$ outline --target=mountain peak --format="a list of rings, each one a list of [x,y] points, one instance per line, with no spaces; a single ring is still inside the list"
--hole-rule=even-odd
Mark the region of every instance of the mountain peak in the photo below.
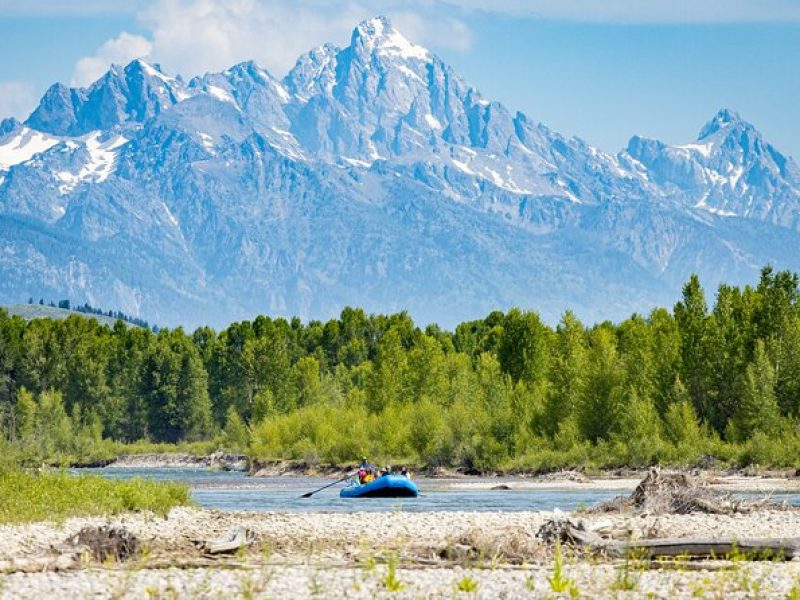
[[[4,119],[0,119],[0,138],[18,129],[22,125],[16,118],[10,117]]]
[[[357,25],[356,30],[360,31],[371,32],[375,35],[380,36],[384,30],[390,30],[394,29],[393,25],[389,17],[383,15],[379,15],[368,19],[366,19]]]
[[[721,108],[716,114],[702,129],[697,139],[702,140],[710,136],[723,129],[739,124],[748,125],[741,117],[738,112],[728,108]]]
[[[141,58],[136,58],[126,65],[123,72],[125,77],[131,77],[131,75],[136,74],[144,78],[159,80],[167,84],[173,84],[177,82],[182,82],[181,76],[172,77],[164,73],[159,63],[150,63]]]
[[[380,55],[394,56],[407,59],[429,60],[430,52],[426,49],[411,42],[394,27],[388,17],[379,16],[361,22],[353,32],[351,40],[351,48],[357,51],[361,51],[365,54],[376,53]]]
[[[246,74],[257,79],[266,80],[273,80],[274,78],[270,71],[261,65],[256,61],[251,59],[237,63],[224,71],[223,74],[227,76],[232,75],[242,76]]]
[[[160,65],[148,63],[148,62],[141,58],[135,58],[126,65],[124,70],[127,72],[136,71],[141,71],[150,74],[156,74],[160,76],[164,75],[161,70]]]
[[[335,78],[335,58],[340,49],[329,42],[313,49],[299,57],[291,71],[287,74],[283,81],[291,92],[307,96],[312,95],[316,90],[330,88]]]
[[[62,84],[51,86],[43,96],[39,105],[25,122],[28,126],[53,135],[77,136],[99,129],[103,130],[128,122],[141,122],[178,102],[183,96],[183,81],[165,75],[159,66],[148,63],[141,59],[136,59],[124,66],[112,64],[107,72],[86,88],[68,88]]]

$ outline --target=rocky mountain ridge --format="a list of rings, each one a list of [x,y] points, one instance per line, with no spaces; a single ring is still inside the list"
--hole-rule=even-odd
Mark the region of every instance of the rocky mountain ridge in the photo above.
[[[567,138],[483,96],[430,51],[408,41],[384,17],[361,22],[345,49],[326,44],[300,57],[292,70],[280,80],[252,61],[185,81],[141,60],[112,69],[86,89],[53,85],[24,124],[10,119],[0,122],[0,275],[0,303],[45,295],[110,306],[164,325],[223,324],[260,313],[326,318],[353,304],[375,312],[408,309],[417,319],[447,325],[514,305],[539,310],[551,321],[569,307],[588,320],[617,318],[676,300],[681,281],[696,271],[710,284],[753,280],[762,264],[799,269],[800,169],[737,114],[724,108],[704,126],[697,140],[677,147],[635,136],[618,155],[609,155],[576,138]]]

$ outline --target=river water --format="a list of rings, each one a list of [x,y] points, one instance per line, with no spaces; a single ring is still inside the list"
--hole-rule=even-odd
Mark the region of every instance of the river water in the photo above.
[[[624,487],[597,489],[532,489],[492,490],[488,488],[508,482],[513,486],[513,481],[500,479],[466,480],[471,484],[483,484],[476,490],[477,485],[463,486],[463,480],[415,480],[421,492],[419,498],[389,499],[377,498],[341,499],[338,494],[341,484],[314,494],[311,498],[300,498],[302,494],[319,488],[335,480],[312,477],[247,477],[244,473],[196,469],[170,468],[107,468],[75,470],[82,473],[98,474],[111,478],[140,478],[184,483],[190,487],[193,499],[200,507],[221,510],[260,511],[326,511],[333,512],[378,511],[494,511],[500,512],[550,510],[570,511],[591,506],[619,495],[628,495],[631,490]],[[772,499],[800,506],[800,495],[796,492],[779,492],[771,494]]]

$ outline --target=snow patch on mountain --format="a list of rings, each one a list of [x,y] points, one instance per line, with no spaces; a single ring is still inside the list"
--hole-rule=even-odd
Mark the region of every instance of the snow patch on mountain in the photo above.
[[[359,25],[354,36],[362,40],[365,48],[368,52],[375,51],[380,55],[405,59],[413,59],[426,61],[430,59],[431,53],[425,48],[412,43],[393,27],[390,21],[385,17],[378,17],[368,20]]]
[[[65,171],[54,172],[54,176],[63,183],[58,187],[60,194],[67,194],[75,189],[79,184],[89,181],[97,183],[103,182],[112,174],[117,156],[116,149],[128,143],[128,139],[121,135],[114,135],[102,140],[102,132],[97,131],[86,136],[82,139],[86,154],[86,160],[77,172]]]
[[[274,87],[277,94],[282,103],[286,104],[291,101],[291,96],[282,83],[271,79],[270,83]]]
[[[430,113],[428,113],[424,116],[426,121],[430,127],[436,130],[442,129],[442,125],[436,117]]]
[[[49,149],[60,142],[60,139],[32,129],[27,127],[21,127],[20,129],[0,139],[0,171],[6,170],[15,165],[28,161],[36,155]]]
[[[205,91],[212,96],[221,101],[230,103],[236,106],[236,102],[233,97],[229,93],[222,89],[214,85],[210,85],[206,87]]]
[[[696,143],[689,144],[679,145],[675,148],[691,151],[695,151],[699,153],[706,158],[710,156],[713,148],[713,144],[708,143],[704,144]]]

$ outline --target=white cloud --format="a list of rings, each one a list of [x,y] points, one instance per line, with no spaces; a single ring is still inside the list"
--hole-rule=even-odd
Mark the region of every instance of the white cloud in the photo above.
[[[471,46],[473,37],[470,30],[463,21],[435,10],[428,0],[403,1],[387,0],[379,5],[360,0],[155,0],[138,13],[138,19],[145,32],[144,37],[126,33],[106,42],[93,55],[79,59],[73,75],[73,84],[86,85],[106,71],[112,62],[125,63],[136,57],[147,56],[149,60],[162,64],[166,72],[190,76],[224,69],[240,61],[253,59],[280,76],[290,69],[301,54],[325,42],[343,45],[349,43],[351,33],[358,21],[381,14],[387,14],[407,37],[420,44],[463,51]]]
[[[508,14],[518,16],[570,21],[642,24],[649,23],[660,24],[763,22],[800,22],[800,4],[795,0],[677,0],[462,0],[440,0],[444,4],[463,9]]]
[[[253,59],[274,71],[282,72],[288,69],[300,54],[326,41],[345,42],[355,22],[360,19],[357,5],[345,4],[332,15],[323,6],[313,10],[308,2],[277,1],[264,3],[253,0],[159,0],[141,14],[141,20],[151,33],[153,46],[152,57],[170,71],[179,71],[189,75],[223,69],[239,61]]]
[[[15,117],[19,119],[23,119],[27,117],[36,105],[37,99],[33,86],[30,82],[18,80],[8,80],[6,81],[0,81],[0,120],[9,117]]]
[[[19,16],[59,16],[94,15],[123,14],[134,14],[148,0],[126,0],[122,2],[105,0],[27,0],[23,2],[19,0],[0,0],[0,15]]]
[[[138,35],[123,32],[117,36],[103,43],[93,55],[79,59],[74,69],[71,82],[75,86],[84,86],[90,84],[104,74],[111,64],[126,64],[136,58],[141,58],[149,56],[152,49],[152,43],[147,39]]]
[[[640,23],[720,23],[729,22],[800,21],[800,6],[797,0],[516,0],[360,0],[357,4],[373,15],[390,13],[394,10],[419,10],[429,14],[462,9],[577,21]],[[134,15],[151,6],[155,0],[126,0],[122,2],[105,0],[0,0],[0,16]],[[355,0],[282,0],[256,0],[263,8],[275,4],[296,5],[301,11],[306,9],[329,12],[356,4]],[[233,5],[239,0],[230,0]]]

